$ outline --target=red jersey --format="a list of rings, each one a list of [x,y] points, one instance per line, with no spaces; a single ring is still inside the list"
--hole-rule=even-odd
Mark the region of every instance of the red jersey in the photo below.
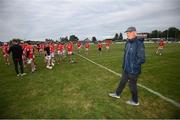
[[[40,49],[44,49],[44,44],[41,44],[39,45]]]
[[[98,48],[102,48],[102,43],[98,43]]]
[[[81,46],[81,42],[79,40],[77,43],[77,47],[80,48]]]
[[[110,45],[110,43],[106,43],[106,47],[109,47]]]
[[[62,44],[58,44],[57,48],[58,50],[58,51],[62,52],[64,48],[64,45]]]
[[[73,50],[73,44],[72,43],[68,43],[66,47],[67,47],[67,50],[72,52]]]
[[[9,49],[9,45],[3,45],[2,48],[3,54],[8,54]]]
[[[163,40],[161,40],[159,44],[159,46],[164,47],[165,44]]]
[[[109,47],[110,45],[110,41],[108,40],[106,40],[106,46]]]
[[[90,44],[91,43],[87,42],[86,41],[85,48],[90,48]]]
[[[27,55],[27,56],[29,59],[33,59],[34,54],[34,50],[32,45],[27,45],[25,49],[26,49]]]
[[[54,44],[50,44],[50,51],[51,53],[55,52],[55,48]]]
[[[23,54],[27,54],[26,53],[28,47],[27,46],[29,45],[25,44],[22,44],[21,46],[23,50]]]

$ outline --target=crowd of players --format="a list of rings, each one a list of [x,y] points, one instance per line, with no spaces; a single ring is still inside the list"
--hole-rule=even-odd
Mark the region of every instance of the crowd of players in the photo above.
[[[87,55],[89,54],[90,44],[89,40],[84,43],[83,43],[80,41],[74,43],[70,41],[66,43],[61,43],[63,42],[56,43],[52,41],[46,42],[42,42],[38,44],[34,45],[33,45],[29,42],[25,42],[23,41],[19,42],[15,40],[11,43],[11,44],[7,42],[4,42],[2,46],[1,45],[4,60],[5,64],[10,65],[9,55],[12,51],[12,56],[15,67],[15,68],[17,75],[18,76],[25,75],[24,71],[24,67],[25,67],[28,65],[32,66],[31,67],[31,71],[32,73],[36,71],[36,68],[37,66],[35,62],[36,57],[35,59],[36,54],[40,54],[39,55],[43,54],[47,69],[52,69],[54,66],[56,61],[57,64],[61,64],[63,60],[67,57],[69,63],[74,63],[78,61],[74,60],[73,60],[72,56],[75,52],[76,51],[79,55],[81,51],[84,51],[84,54]],[[100,41],[99,41],[97,45],[97,49],[99,52],[100,57],[102,54],[102,48],[104,47],[106,51],[109,51],[110,46],[112,43],[112,41],[108,40],[104,42]],[[157,49],[155,53],[159,55],[162,55],[163,53],[163,49],[165,45],[165,43],[163,39],[162,38],[159,42]],[[21,73],[20,74],[18,68],[20,68]],[[19,46],[19,48],[17,47],[13,47],[15,46]],[[16,52],[19,50],[19,53]],[[13,49],[16,48],[18,49]],[[19,65],[20,67],[17,66]],[[55,57],[56,55],[56,59]]]
[[[79,41],[75,43],[70,41],[66,43],[64,43],[60,42],[56,43],[52,41],[44,42],[38,43],[40,44],[33,45],[29,42],[28,42],[13,40],[11,44],[7,42],[4,42],[2,46],[1,46],[5,64],[10,65],[10,58],[9,56],[12,52],[12,59],[15,66],[15,68],[17,76],[22,76],[26,74],[25,72],[24,74],[24,67],[27,67],[25,66],[30,65],[32,73],[36,71],[37,66],[35,62],[36,57],[34,56],[39,55],[43,55],[44,57],[45,62],[47,70],[48,69],[52,69],[56,63],[59,64],[61,64],[63,60],[67,57],[68,63],[74,63],[78,61],[74,60],[73,59],[72,55],[76,54],[74,53],[80,54],[80,52],[84,51],[84,54],[87,55],[89,54],[89,50],[91,45],[89,41],[87,41],[84,43],[83,43],[80,41]],[[99,51],[99,55],[103,54],[102,53],[102,49],[104,47],[108,52],[112,42],[110,40],[104,41],[106,42],[99,41],[97,45],[97,50]],[[20,71],[19,73],[19,69],[20,67]]]

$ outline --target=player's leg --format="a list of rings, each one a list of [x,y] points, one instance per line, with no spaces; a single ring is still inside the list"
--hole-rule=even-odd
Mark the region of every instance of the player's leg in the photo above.
[[[55,63],[54,56],[54,52],[52,52],[51,55],[51,65],[54,66],[54,61]]]
[[[21,74],[22,76],[26,74],[27,73],[24,73],[23,60],[21,58],[18,62],[20,66],[20,67]]]
[[[161,47],[158,47],[156,51],[156,54],[159,54],[159,48]]]
[[[128,76],[125,72],[124,74],[123,72],[121,80],[116,90],[116,94],[119,95],[120,95],[125,87],[125,86],[128,81]]]
[[[50,56],[46,56],[47,60],[47,63],[46,68],[51,69],[52,69],[51,60],[51,56],[49,55]]]
[[[122,75],[122,76],[117,88],[116,87],[116,91],[113,93],[109,93],[109,96],[117,98],[120,98],[120,96],[125,87],[125,86],[128,81],[128,74],[127,74],[123,72]]]
[[[5,64],[7,64],[6,58],[6,54],[3,55],[3,56]]]
[[[159,51],[159,55],[162,55],[163,50],[162,46]]]
[[[6,57],[7,61],[6,59],[8,65],[10,65],[9,55],[7,53],[7,59]]]
[[[14,59],[13,60],[15,68],[15,69],[17,76],[20,76],[18,68],[18,61]]]
[[[33,58],[32,60],[31,58],[31,72],[34,72],[36,69],[35,63]]]

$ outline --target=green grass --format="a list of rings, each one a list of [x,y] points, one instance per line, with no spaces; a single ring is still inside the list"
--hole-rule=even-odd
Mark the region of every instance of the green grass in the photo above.
[[[36,59],[37,67],[37,71],[32,74],[29,67],[25,68],[25,70],[28,74],[22,77],[16,77],[15,71],[13,65],[8,66],[3,64],[3,60],[0,56],[0,118],[115,118],[180,118],[180,109],[142,88],[138,87],[139,93],[140,106],[136,107],[128,105],[124,102],[130,99],[131,95],[129,91],[128,84],[122,94],[121,99],[113,99],[108,97],[108,93],[114,91],[118,84],[120,79],[119,77],[97,66],[78,56],[76,56],[78,63],[74,64],[70,64],[66,61],[59,65],[57,65],[51,70],[45,69],[45,64],[43,60],[43,56],[37,56]],[[154,44],[146,44],[146,62],[143,66],[142,73],[139,78],[138,83],[146,86],[180,103],[180,61],[179,63],[180,55],[180,44],[168,44],[165,48],[163,56],[158,56],[154,54],[156,45]],[[118,73],[121,73],[122,67],[121,69],[124,44],[113,44],[109,53],[103,52],[102,56],[99,56],[96,46],[91,46],[89,53],[86,57],[100,64],[105,66]],[[81,53],[84,55],[82,50]]]

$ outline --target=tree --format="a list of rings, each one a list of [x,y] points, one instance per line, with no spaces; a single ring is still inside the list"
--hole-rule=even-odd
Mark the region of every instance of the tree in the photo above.
[[[96,36],[95,38],[93,35],[92,40],[92,42],[95,43],[97,42]]]
[[[148,38],[163,38],[173,41],[171,40],[179,41],[180,39],[180,30],[179,29],[174,27],[171,27],[166,30],[162,31],[154,30],[150,33],[149,32]]]
[[[118,33],[116,33],[113,39],[113,41],[118,40],[119,36],[118,37]]]
[[[168,30],[164,30],[161,34],[161,37],[167,39],[168,37]]]
[[[119,40],[123,40],[123,36],[121,32],[119,35]]]
[[[162,35],[160,34],[162,34],[161,31],[155,30],[153,30],[149,35],[150,38],[161,38]]]
[[[79,40],[77,36],[73,35],[71,35],[69,39],[69,41],[76,42]]]
[[[179,33],[179,29],[178,29],[174,27],[170,27],[168,30],[168,38],[172,38],[176,39],[177,38]]]
[[[63,43],[67,43],[69,41],[67,36],[65,37],[60,37],[60,41]]]

